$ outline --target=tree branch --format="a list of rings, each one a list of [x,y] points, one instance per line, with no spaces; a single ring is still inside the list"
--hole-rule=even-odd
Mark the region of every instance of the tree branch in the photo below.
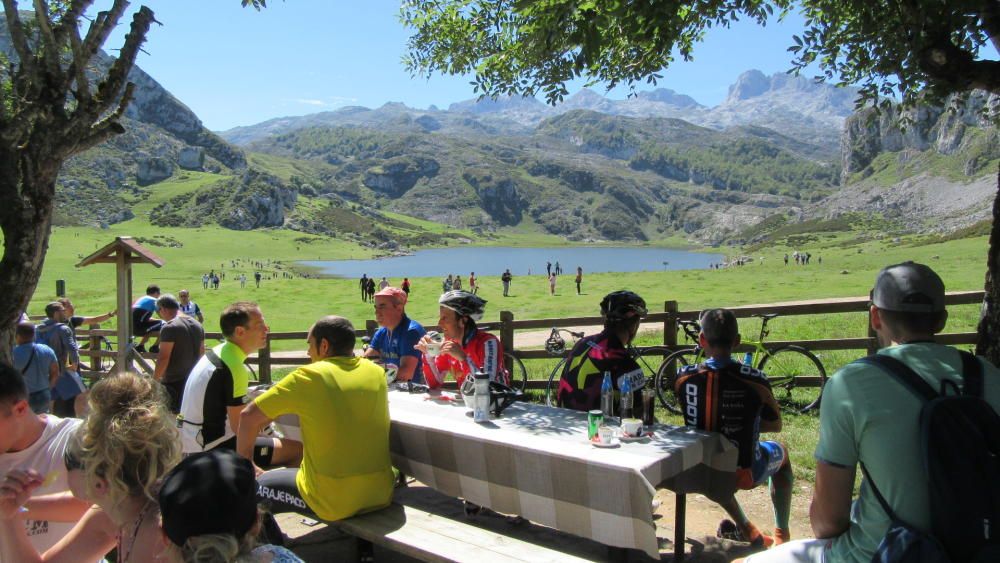
[[[118,106],[114,111],[90,127],[88,131],[68,147],[70,156],[88,149],[125,132],[124,128],[118,121],[122,116],[133,98],[135,85],[129,81],[126,85]]]
[[[83,49],[83,42],[79,33],[79,19],[86,9],[92,2],[92,0],[74,0],[64,16],[57,35],[68,37],[69,43],[72,53],[72,58],[66,74],[64,83],[62,87],[64,90],[69,89],[71,82],[76,81],[76,90],[73,95],[79,103],[82,99],[90,99],[90,85],[85,73],[89,57]]]
[[[938,41],[917,52],[917,62],[920,68],[932,80],[931,87],[937,90],[944,88],[949,92],[968,91],[974,89],[981,89],[1000,94],[1000,62],[989,60],[976,61],[972,53],[959,47],[948,41]]]
[[[60,47],[52,27],[52,22],[48,10],[48,6],[44,0],[33,0],[35,15],[35,19],[38,24],[40,39],[40,43],[41,61],[44,66],[46,72],[53,78],[60,76],[62,72],[60,57]]]
[[[99,84],[96,101],[96,105],[99,113],[106,111],[117,101],[126,84],[128,74],[133,67],[140,48],[152,23],[156,22],[153,12],[143,5],[133,16],[130,32],[126,35],[124,45],[104,80]],[[118,111],[124,111],[123,107],[119,104]],[[123,1],[117,0],[116,4]]]
[[[34,74],[34,56],[29,46],[28,41],[23,31],[23,24],[18,13],[18,8],[16,0],[2,0],[6,17],[8,29],[11,39],[12,44],[18,56],[21,67],[26,70],[28,74]]]
[[[128,0],[116,0],[110,10],[99,12],[90,26],[86,37],[84,41],[84,51],[87,57],[87,61],[97,53],[117,24],[129,4]]]

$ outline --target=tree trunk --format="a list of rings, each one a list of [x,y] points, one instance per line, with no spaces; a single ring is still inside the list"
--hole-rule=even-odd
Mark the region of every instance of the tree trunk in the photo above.
[[[25,311],[36,289],[42,270],[49,240],[56,181],[63,159],[51,157],[54,151],[49,147],[32,147],[0,152],[0,196],[3,202],[0,208],[0,228],[3,234],[4,253],[0,265],[0,302],[0,361],[11,365],[14,329],[21,313]]]
[[[1000,207],[1000,167],[998,167],[997,190],[993,207],[992,224],[989,242],[985,280],[985,295],[978,330],[978,341],[976,351],[977,355],[983,356],[995,365],[1000,366],[1000,277],[1000,269]]]

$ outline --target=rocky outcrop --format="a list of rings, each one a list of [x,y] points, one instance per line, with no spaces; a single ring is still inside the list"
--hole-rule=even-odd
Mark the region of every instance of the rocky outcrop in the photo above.
[[[850,176],[865,169],[880,153],[913,150],[921,152],[933,149],[939,153],[947,155],[959,151],[970,127],[987,129],[987,134],[996,139],[996,128],[990,125],[988,115],[1000,107],[1000,95],[974,91],[964,102],[952,97],[947,103],[950,109],[924,105],[909,109],[902,113],[895,107],[885,111],[868,108],[856,113],[846,120],[841,145],[842,183],[846,183]]]
[[[241,177],[239,185],[228,201],[228,205],[218,218],[218,223],[224,227],[236,230],[248,230],[265,227],[278,227],[283,225],[286,211],[293,209],[297,198],[297,192],[285,186],[276,177],[251,170]]]
[[[435,159],[419,156],[398,156],[385,160],[382,164],[368,169],[362,181],[366,187],[393,198],[400,197],[413,187],[420,178],[430,178],[435,176],[441,167]]]
[[[198,171],[203,170],[205,162],[205,150],[199,147],[184,147],[178,155],[177,165],[186,170],[194,170]]]
[[[523,201],[515,181],[508,177],[495,177],[487,171],[465,171],[461,177],[473,187],[480,200],[482,209],[488,213],[495,221],[503,225],[515,225],[521,222],[522,217]]]
[[[140,186],[144,186],[164,180],[172,176],[173,172],[173,163],[166,158],[151,156],[144,156],[136,158],[137,164],[136,181]]]

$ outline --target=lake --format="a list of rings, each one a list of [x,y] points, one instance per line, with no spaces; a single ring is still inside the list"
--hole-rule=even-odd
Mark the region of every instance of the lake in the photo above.
[[[359,278],[364,274],[377,279],[384,276],[397,284],[402,277],[443,277],[449,274],[459,274],[465,278],[473,271],[479,276],[499,276],[508,267],[515,276],[520,275],[546,273],[546,262],[559,263],[565,275],[575,275],[576,266],[581,266],[585,274],[591,273],[705,269],[711,264],[723,261],[724,255],[718,254],[656,248],[626,247],[570,247],[548,248],[474,247],[462,246],[417,251],[414,255],[363,260],[303,261],[303,265],[318,268],[323,275],[348,278]]]

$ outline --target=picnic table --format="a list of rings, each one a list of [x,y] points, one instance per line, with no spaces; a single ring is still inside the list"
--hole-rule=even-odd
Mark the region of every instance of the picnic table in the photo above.
[[[653,437],[611,448],[596,448],[587,439],[587,413],[529,403],[516,403],[488,423],[476,424],[460,399],[450,401],[447,393],[437,396],[390,390],[390,450],[394,466],[428,486],[504,514],[519,515],[534,522],[618,548],[638,549],[659,560],[659,550],[651,503],[657,487],[665,487],[678,494],[675,521],[675,560],[683,560],[685,493],[699,492],[716,499],[735,491],[736,447],[718,434],[656,424]]]

